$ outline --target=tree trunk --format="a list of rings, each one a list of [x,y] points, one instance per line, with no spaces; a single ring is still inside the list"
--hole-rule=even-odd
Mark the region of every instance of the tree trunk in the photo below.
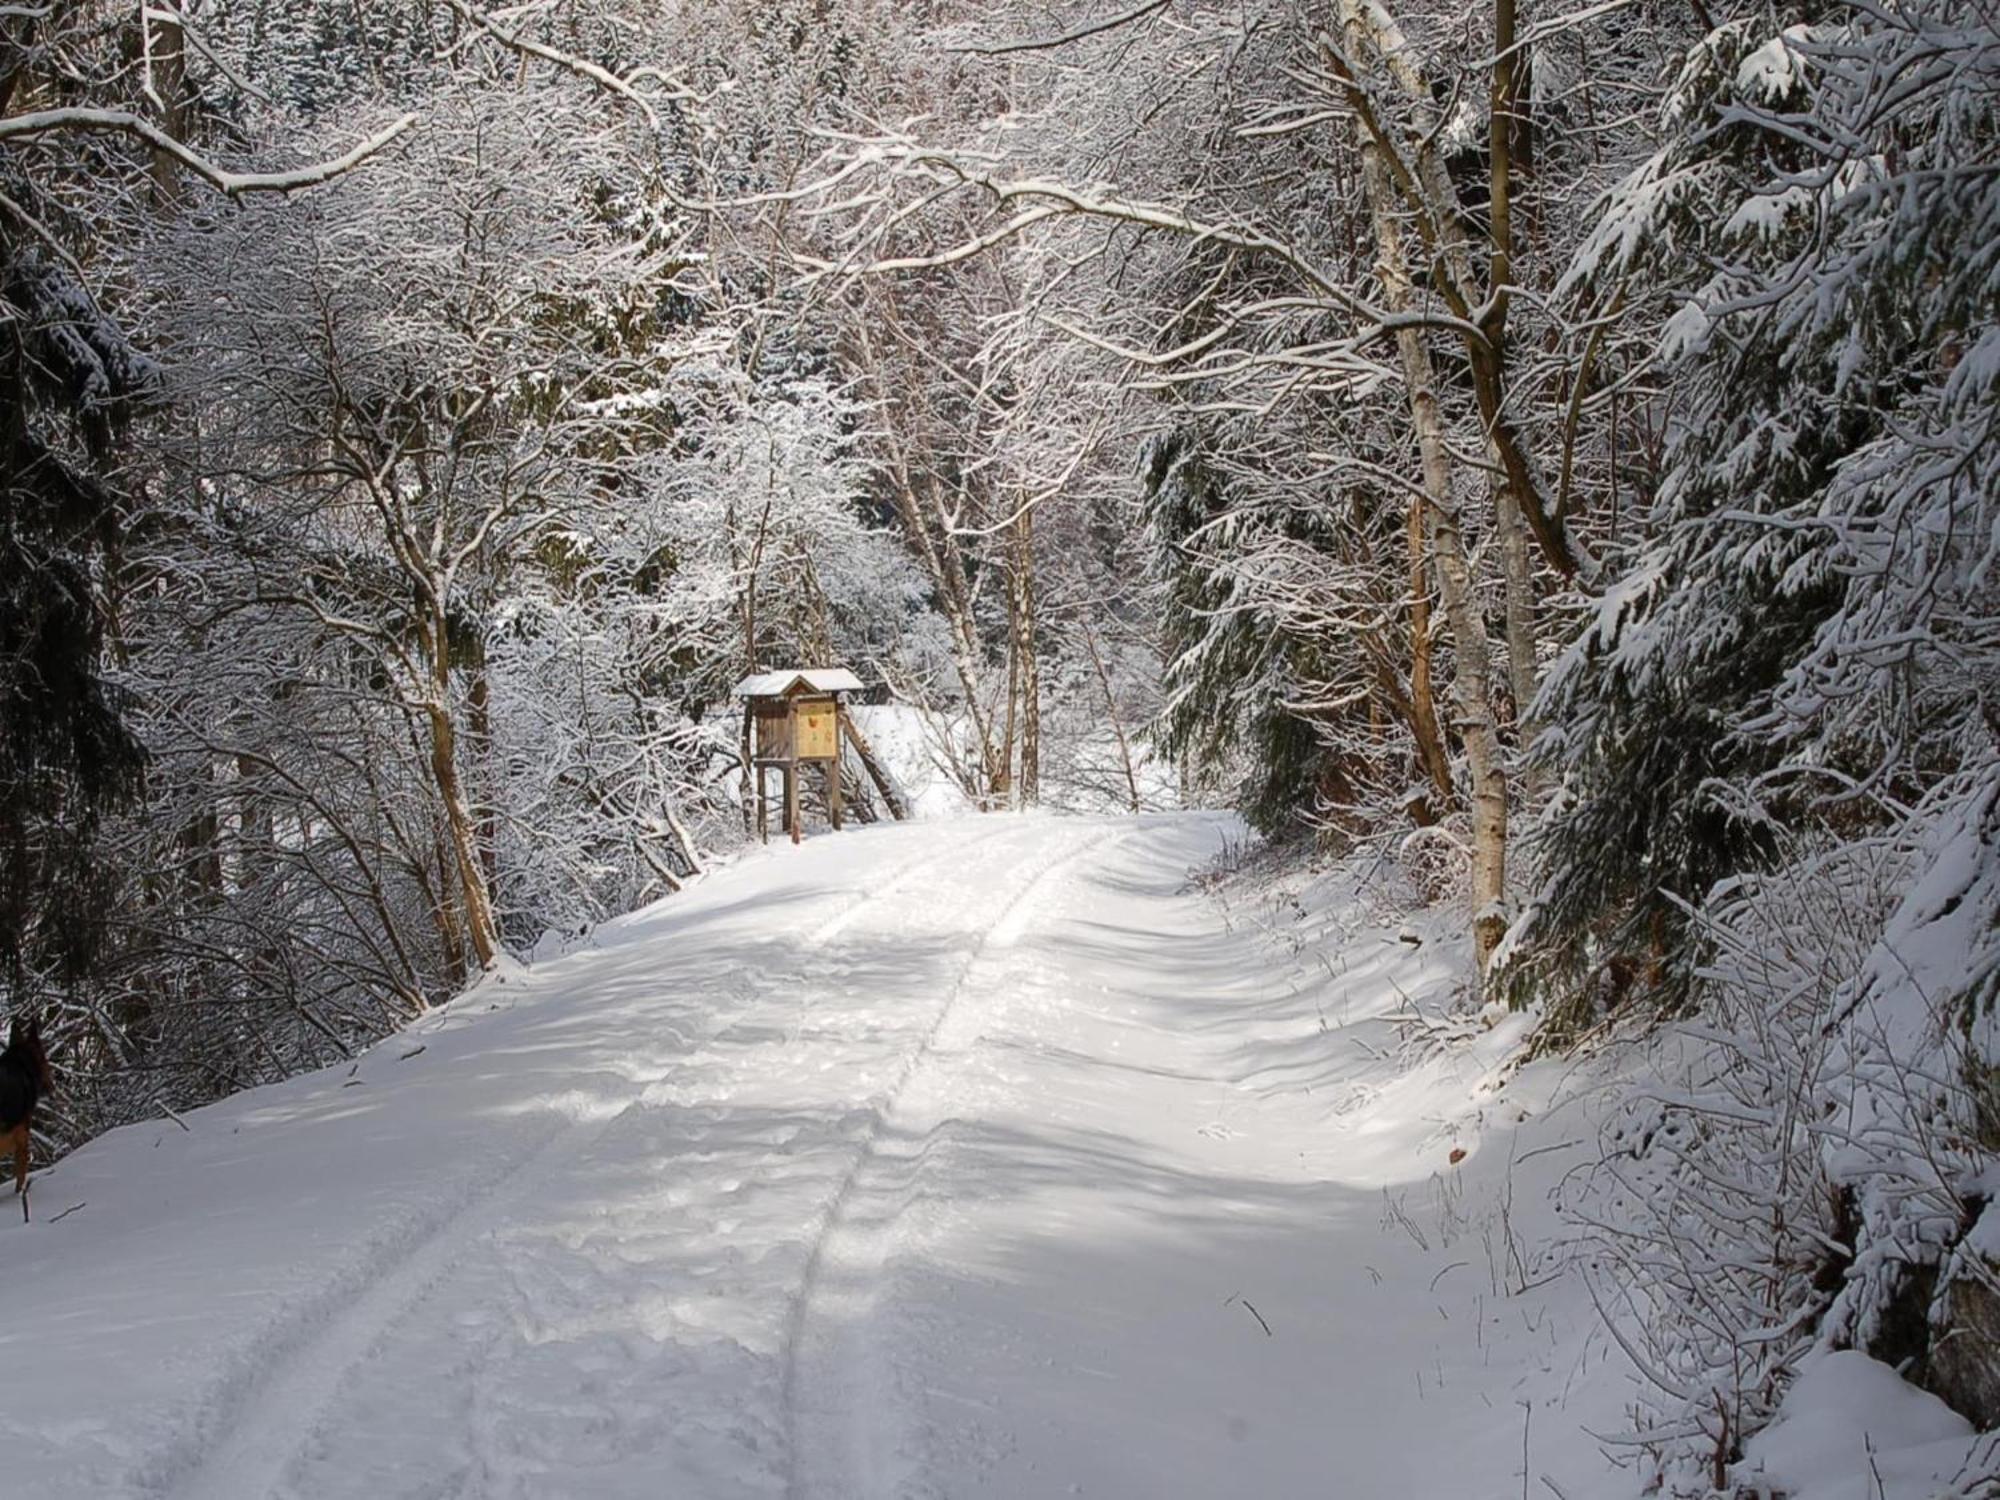
[[[838,710],[841,727],[844,731],[846,740],[854,749],[859,760],[894,818],[899,821],[908,819],[910,811],[900,792],[868,742],[844,707]]]
[[[1008,587],[1007,693],[1003,729],[999,744],[1001,755],[1000,776],[994,790],[996,796],[1003,799],[1003,806],[1015,806],[1013,770],[1020,682],[1020,643],[1014,617],[1011,577]]]
[[[457,764],[457,735],[445,701],[443,684],[433,684],[435,695],[426,710],[432,776],[443,808],[450,853],[457,878],[460,912],[464,921],[466,938],[481,969],[491,968],[501,951],[491,897],[480,858],[474,820],[467,804]]]
[[[1130,811],[1136,813],[1142,810],[1142,801],[1128,739],[1117,705],[1109,676],[1088,619],[1080,617],[1079,621],[1088,651],[1105,699],[1108,721],[1114,733],[1128,790]]]
[[[963,558],[947,531],[942,542],[935,535],[899,449],[894,458],[896,505],[906,535],[927,577],[948,627],[952,658],[974,734],[986,791],[990,794],[1003,786],[1004,773],[985,711],[977,624],[963,576]]]
[[[953,664],[972,725],[987,795],[1002,788],[1006,771],[995,746],[983,696],[983,655],[962,553],[939,498],[935,477],[928,479],[928,505],[919,492],[907,444],[895,429],[893,417],[888,425],[888,452],[896,509],[907,540],[927,578],[948,628]],[[886,410],[894,411],[894,397],[880,375],[873,341],[864,318],[853,330],[877,396]]]
[[[689,869],[690,877],[698,877],[706,872],[698,846],[690,830],[674,805],[670,800],[663,806],[662,815],[674,837],[676,845]]]
[[[945,516],[939,514],[939,537],[934,539],[922,513],[913,509],[914,523],[923,536],[923,548],[930,556],[934,581],[951,630],[954,662],[973,727],[989,794],[1004,792],[1008,782],[1010,742],[997,745],[982,696],[982,653],[971,592],[967,585],[963,554]],[[929,487],[934,509],[941,511],[934,479]]]
[[[1023,510],[1015,526],[1010,572],[1010,608],[1020,705],[1018,777],[1015,801],[1021,807],[1039,802],[1039,752],[1040,748],[1039,665],[1036,639],[1036,604],[1032,509]]]
[[[1495,489],[1495,516],[1503,575],[1509,686],[1514,705],[1515,726],[1523,749],[1532,737],[1528,717],[1538,684],[1534,586],[1528,536],[1520,509],[1507,485]]]
[[[187,89],[184,33],[178,11],[141,6],[142,44],[145,50],[147,70],[161,129],[177,141],[186,135]],[[156,149],[150,154],[154,201],[161,208],[178,201],[179,165],[167,151]]]
[[[1452,695],[1458,733],[1465,750],[1472,787],[1472,928],[1476,958],[1482,977],[1505,929],[1505,868],[1509,789],[1492,706],[1491,650],[1465,550],[1446,437],[1429,350],[1419,328],[1403,327],[1396,334],[1421,458],[1430,544],[1454,649]],[[1378,247],[1378,266],[1386,309],[1393,314],[1411,310],[1412,286],[1387,166],[1371,134],[1360,134],[1364,186]],[[1350,48],[1358,54],[1367,35],[1358,0],[1343,0],[1342,11]]]
[[[1413,499],[1409,508],[1406,530],[1410,597],[1409,613],[1411,638],[1410,721],[1421,764],[1446,808],[1453,796],[1449,752],[1437,717],[1433,676],[1433,631],[1429,597],[1430,587],[1425,518],[1426,501]]]
[[[440,817],[434,820],[432,831],[432,859],[426,863],[419,877],[429,898],[446,971],[454,982],[463,978],[469,969],[455,895],[457,887],[443,833],[444,820]],[[435,865],[436,888],[432,891],[429,870]]]
[[[1552,566],[1566,579],[1578,572],[1579,558],[1506,400],[1505,326],[1511,286],[1511,121],[1518,112],[1513,0],[1506,0],[1496,14],[1496,56],[1489,95],[1493,108],[1488,245],[1492,254],[1484,285],[1475,273],[1471,254],[1475,230],[1438,148],[1433,96],[1411,58],[1415,55],[1391,18],[1378,7],[1367,17],[1345,2],[1342,9],[1348,54],[1357,62],[1372,54],[1413,105],[1421,139],[1412,144],[1408,159],[1386,160],[1374,133],[1389,128],[1343,59],[1328,52],[1330,69],[1346,86],[1364,146],[1376,149],[1382,208],[1386,212],[1397,194],[1417,217],[1437,293],[1454,316],[1479,325],[1462,339],[1487,443],[1537,543]]]
[[[1513,265],[1513,143],[1519,131],[1519,63],[1516,32],[1516,0],[1496,0],[1493,62],[1489,104],[1489,230],[1491,245],[1488,310],[1484,326],[1494,351],[1495,390],[1505,390],[1500,380]],[[1537,679],[1532,566],[1529,554],[1525,509],[1541,512],[1548,499],[1524,462],[1519,466],[1531,483],[1518,483],[1511,468],[1506,481],[1495,488],[1496,523],[1503,572],[1509,675],[1516,729],[1522,746],[1530,739],[1527,721]],[[1560,515],[1552,521],[1560,529]]]

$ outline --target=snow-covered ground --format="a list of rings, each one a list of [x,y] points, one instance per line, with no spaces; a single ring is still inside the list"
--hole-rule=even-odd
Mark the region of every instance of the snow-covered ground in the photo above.
[[[1298,947],[1189,887],[1188,872],[1241,832],[1227,819],[1190,815],[1120,820],[1015,817],[878,827],[758,852],[687,893],[602,929],[585,950],[489,981],[353,1064],[100,1139],[38,1177],[35,1224],[0,1229],[0,1494],[29,1497],[569,1497],[1316,1496],[1515,1497],[1630,1493],[1587,1432],[1615,1429],[1632,1386],[1572,1281],[1536,1274],[1547,1189],[1589,1143],[1553,1066],[1505,1076],[1509,1029],[1413,1048],[1408,1015],[1448,994],[1461,953],[1350,901],[1337,949]]]

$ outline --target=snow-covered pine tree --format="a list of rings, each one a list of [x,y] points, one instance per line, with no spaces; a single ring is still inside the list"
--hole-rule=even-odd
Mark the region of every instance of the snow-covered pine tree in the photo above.
[[[1661,999],[1700,1012],[1655,1092],[1620,1115],[1584,1218],[1618,1325],[1640,1330],[1639,1366],[1659,1388],[1642,1436],[1673,1495],[1724,1488],[1746,1437],[1768,1419],[1802,1355],[1816,1347],[1861,1347],[1929,1385],[1985,1426],[2000,1418],[1987,1376],[1995,1267],[1979,1248],[1991,1161],[2000,916],[2000,646],[1993,544],[1999,504],[2000,84],[1990,15],[1958,0],[1885,7],[1858,0],[1771,22],[1730,21],[1693,50],[1667,103],[1667,146],[1612,195],[1576,282],[1682,275],[1659,355],[1680,407],[1646,536],[1554,671],[1540,703],[1544,756],[1564,777],[1539,836],[1547,883],[1513,950],[1514,973],[1541,981],[1559,1033],[1595,1020],[1604,972],[1657,981]]]
[[[94,842],[100,819],[139,794],[146,753],[127,723],[128,705],[105,671],[110,574],[115,565],[124,499],[112,447],[135,411],[156,390],[156,371],[56,253],[0,219],[0,1012],[41,1004],[47,984],[75,982],[99,962],[112,882],[98,863]]]
[[[1141,478],[1160,596],[1164,705],[1158,731],[1163,749],[1201,787],[1228,794],[1256,828],[1274,836],[1353,817],[1362,780],[1376,769],[1341,732],[1367,720],[1366,656],[1317,605],[1331,609],[1332,600],[1297,574],[1319,581],[1336,570],[1338,545],[1321,506],[1259,505],[1233,495],[1194,425],[1156,439],[1145,454]],[[1290,557],[1293,569],[1276,568],[1281,557]]]
[[[1639,548],[1551,675],[1538,715],[1553,726],[1540,750],[1564,781],[1540,828],[1545,883],[1519,947],[1563,972],[1568,993],[1616,955],[1656,967],[1670,994],[1684,994],[1691,967],[1686,908],[1720,879],[1768,864],[1781,853],[1780,827],[1819,818],[1848,831],[1899,823],[1913,794],[1976,751],[1986,734],[1978,651],[1985,576],[1967,549],[1990,499],[1993,257],[1988,186],[1993,108],[1972,18],[1929,5],[1897,14],[1837,5],[1774,34],[1745,19],[1720,28],[1693,50],[1665,105],[1668,144],[1614,192],[1567,285],[1573,293],[1657,279],[1680,289],[1662,333],[1659,360],[1682,395],[1665,472]],[[1886,72],[1916,66],[1913,85],[1895,89]]]

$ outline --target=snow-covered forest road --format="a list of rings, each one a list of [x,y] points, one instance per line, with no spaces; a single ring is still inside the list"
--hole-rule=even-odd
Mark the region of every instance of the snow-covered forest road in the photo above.
[[[0,1441],[7,1494],[43,1497],[766,1496],[1519,1496],[1527,1396],[1536,1476],[1580,1462],[1579,1423],[1616,1412],[1623,1381],[1600,1379],[1583,1309],[1560,1284],[1496,1298],[1503,1251],[1458,1193],[1452,1113],[1479,1085],[1480,1047],[1409,1061],[1386,1018],[1446,960],[1361,928],[1340,967],[1289,968],[1283,947],[1188,885],[1234,824],[1191,816],[1110,821],[1028,817],[882,827],[753,856],[686,894],[603,928],[580,952],[486,984],[346,1066],[101,1138],[37,1179],[35,1224],[0,1230]]]

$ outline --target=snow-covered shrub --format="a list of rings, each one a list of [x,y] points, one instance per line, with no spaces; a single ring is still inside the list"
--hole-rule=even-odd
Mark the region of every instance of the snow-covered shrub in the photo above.
[[[525,950],[547,929],[573,933],[674,889],[702,868],[701,849],[727,841],[732,800],[708,770],[729,748],[671,672],[669,642],[648,630],[649,602],[631,587],[630,574],[613,565],[580,591],[528,591],[496,612],[487,657],[488,702],[482,779],[494,857],[496,903],[510,941]]]
[[[1874,1351],[1987,1423],[2000,1419],[1963,1375],[1964,1312],[1993,1273],[1971,1229],[1991,1192],[1990,1099],[2000,903],[2000,647],[1993,539],[2000,516],[2000,338],[1991,315],[2000,286],[2000,60],[1988,16],[1959,0],[1825,5],[1782,31],[1732,22],[1696,49],[1667,108],[1684,128],[1608,202],[1604,232],[1579,267],[1586,280],[1681,272],[1684,302],[1662,329],[1661,365],[1688,395],[1645,540],[1551,676],[1536,713],[1550,727],[1540,748],[1564,778],[1539,831],[1545,880],[1509,957],[1571,1036],[1595,1021],[1614,972],[1690,1017],[1669,1046],[1671,1084],[1620,1119],[1585,1212],[1610,1317],[1661,1394],[1640,1435],[1680,1494],[1722,1487],[1741,1441],[1770,1415],[1800,1355],[1819,1344]]]
[[[1861,1348],[1922,1378],[1947,1328],[1933,1325],[1939,1272],[1948,1258],[1972,1266],[1959,1246],[1977,1210],[1991,1150],[1979,1142],[1974,1078],[1988,1062],[1963,1028],[1965,982],[1992,984],[1994,950],[1965,929],[1996,914],[1992,872],[1967,882],[1981,837],[1958,822],[1918,848],[1873,841],[1839,844],[1716,894],[1697,920],[1710,954],[1695,978],[1700,1012],[1655,1042],[1649,1083],[1611,1117],[1599,1162],[1570,1212],[1583,1231],[1583,1268],[1608,1322],[1653,1390],[1634,1435],[1677,1495],[1721,1489],[1744,1440],[1773,1416],[1800,1358],[1817,1347]]]
[[[755,379],[721,364],[704,363],[676,373],[685,414],[680,446],[649,468],[647,481],[658,509],[655,540],[662,581],[656,619],[679,640],[710,642],[717,687],[726,687],[750,665],[850,663],[862,667],[894,652],[904,631],[916,628],[927,609],[914,570],[894,540],[868,520],[863,503],[870,474],[859,440],[869,413],[854,394],[821,374]]]

